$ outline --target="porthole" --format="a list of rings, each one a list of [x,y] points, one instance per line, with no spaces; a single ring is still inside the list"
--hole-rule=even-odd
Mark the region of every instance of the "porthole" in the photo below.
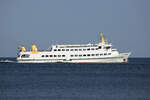
[[[44,57],[44,55],[40,56],[43,57]]]

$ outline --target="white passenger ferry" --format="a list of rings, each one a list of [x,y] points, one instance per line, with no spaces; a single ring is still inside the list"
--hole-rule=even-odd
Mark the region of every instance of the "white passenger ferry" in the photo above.
[[[38,50],[35,45],[32,45],[32,50],[30,51],[26,51],[25,47],[23,46],[20,47],[20,51],[18,54],[17,61],[20,63],[59,63],[57,62],[66,63],[117,63],[128,62],[128,58],[131,53],[120,53],[116,50],[118,49],[113,49],[111,44],[106,42],[102,33],[101,31],[101,42],[97,44],[87,44],[69,45],[52,45],[51,49],[50,50],[42,51],[38,51]]]

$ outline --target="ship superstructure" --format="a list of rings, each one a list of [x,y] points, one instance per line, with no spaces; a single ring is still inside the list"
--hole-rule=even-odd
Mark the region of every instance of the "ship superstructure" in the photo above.
[[[42,51],[38,51],[38,50],[35,45],[32,45],[32,50],[30,51],[26,51],[25,47],[23,46],[20,47],[20,51],[18,54],[17,61],[21,63],[59,63],[57,62],[66,63],[115,63],[128,62],[128,58],[131,53],[120,53],[116,50],[118,49],[113,49],[111,43],[107,43],[104,39],[104,37],[102,33],[101,34],[101,42],[97,44],[86,44],[62,45],[52,45],[51,49],[49,50]]]

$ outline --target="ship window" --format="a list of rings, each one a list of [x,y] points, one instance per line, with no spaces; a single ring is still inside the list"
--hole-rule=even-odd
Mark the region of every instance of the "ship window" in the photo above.
[[[87,54],[87,56],[90,56],[90,54]]]
[[[61,55],[58,55],[58,57],[61,57]]]
[[[74,51],[74,49],[69,50],[72,51]]]
[[[101,57],[103,54],[100,54]]]
[[[93,47],[91,50],[95,50]]]
[[[111,53],[108,53],[108,55],[111,55]]]
[[[78,49],[75,49],[75,51],[78,51]]]
[[[54,57],[57,57],[57,55],[54,55]]]
[[[74,55],[71,55],[72,58]]]
[[[95,49],[98,50],[98,48]]]
[[[107,47],[106,48],[106,49],[110,49],[110,46],[109,46]]]
[[[99,54],[96,54],[96,56],[99,56]]]
[[[101,46],[97,47],[100,49],[101,49]]]
[[[86,49],[83,49],[83,51],[86,51]]]
[[[69,51],[69,49],[66,49],[66,51]]]
[[[23,58],[29,58],[30,55],[28,54],[24,54],[20,57]]]
[[[19,53],[17,56],[18,57],[20,57]]]
[[[76,58],[78,55],[75,55]]]
[[[104,53],[104,55],[107,55],[107,53]]]
[[[92,56],[95,56],[93,53]]]
[[[65,55],[62,55],[62,57],[65,57]]]
[[[62,49],[62,51],[65,51],[65,49]]]
[[[48,55],[45,56],[48,57]]]
[[[116,49],[111,50],[114,51],[116,51]]]
[[[61,51],[61,49],[58,49],[58,51]]]
[[[54,51],[57,51],[57,49],[54,49]]]
[[[82,51],[82,49],[79,49],[79,51]]]
[[[89,50],[90,50],[90,48],[86,49]]]
[[[50,55],[50,57],[53,57],[53,55]]]
[[[78,55],[81,57],[83,55]]]
[[[82,55],[85,56],[86,56],[86,54]]]
[[[40,56],[43,57],[44,57],[44,55]]]

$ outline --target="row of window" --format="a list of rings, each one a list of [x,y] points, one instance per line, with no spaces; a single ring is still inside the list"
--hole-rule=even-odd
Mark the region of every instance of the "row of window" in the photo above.
[[[43,55],[40,57],[65,57],[65,55]]]
[[[85,56],[83,57],[88,56],[100,56],[107,55],[111,55],[111,53],[105,53],[103,54],[82,54],[76,55],[78,54],[72,55],[69,56],[73,57],[80,57]],[[43,55],[40,57],[65,57],[65,55]]]
[[[54,49],[54,51],[83,51],[96,50],[101,49],[101,46],[97,48],[93,48],[81,49]]]
[[[86,54],[80,55],[82,54],[76,55],[71,55],[71,57],[76,57],[89,56],[100,56],[107,55],[111,55],[111,53],[105,53],[103,54]]]

